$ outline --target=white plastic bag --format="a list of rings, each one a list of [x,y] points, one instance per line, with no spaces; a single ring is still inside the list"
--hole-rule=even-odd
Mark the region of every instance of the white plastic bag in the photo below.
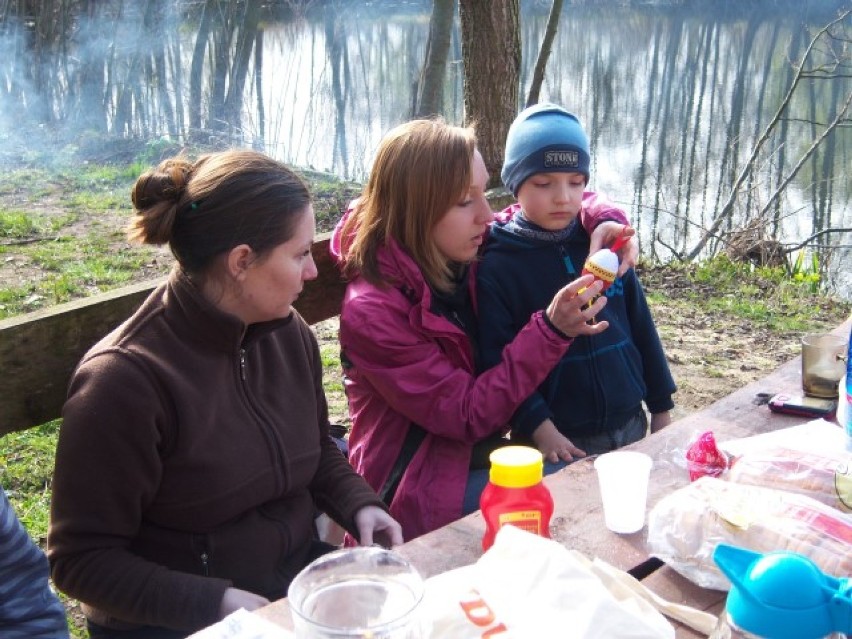
[[[255,614],[240,608],[220,621],[192,635],[189,639],[296,639],[296,636],[287,630]]]
[[[432,577],[426,581],[425,614],[432,619],[432,637],[457,639],[555,637],[567,639],[660,639],[675,638],[673,626],[641,596],[615,598],[590,568],[588,560],[554,542],[510,526],[504,526],[497,534],[494,545],[474,564]]]

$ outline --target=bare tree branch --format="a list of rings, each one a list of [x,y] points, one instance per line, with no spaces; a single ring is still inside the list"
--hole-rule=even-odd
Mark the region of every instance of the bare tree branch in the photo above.
[[[796,165],[778,187],[758,214],[758,217],[765,215],[769,209],[796,175],[806,161],[816,150],[819,145],[835,128],[852,103],[852,92],[850,92],[843,106],[834,120],[811,145],[805,153],[801,157]]]
[[[564,0],[553,0],[547,23],[545,32],[534,69],[533,75],[525,106],[528,107],[538,103],[541,87],[543,82],[546,65],[552,49],[552,44],[556,34]]]
[[[668,245],[662,238],[659,234],[656,234],[654,238],[654,242],[660,244],[665,248],[679,261],[684,261],[684,255],[678,251],[675,247]]]
[[[771,136],[775,127],[781,119],[784,112],[788,107],[797,88],[802,79],[805,72],[804,65],[822,37],[836,25],[846,19],[852,11],[847,10],[817,32],[808,45],[802,57],[802,62],[798,65],[789,89],[781,101],[775,114],[771,119],[752,148],[750,155],[736,179],[727,200],[715,216],[709,228],[705,230],[701,237],[687,255],[687,259],[692,260],[698,256],[710,240],[730,217],[741,187],[746,181],[758,156],[764,145]]]
[[[790,253],[800,249],[808,245],[814,240],[826,235],[837,233],[852,233],[852,228],[831,228],[829,229],[824,229],[813,234],[809,237],[794,245],[785,245],[784,253]],[[839,248],[842,246],[837,246],[831,245],[826,248]]]

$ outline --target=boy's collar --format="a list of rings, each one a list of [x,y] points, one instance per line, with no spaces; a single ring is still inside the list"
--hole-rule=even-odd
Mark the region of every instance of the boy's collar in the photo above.
[[[520,236],[547,242],[562,242],[573,233],[579,219],[575,217],[565,228],[555,231],[547,230],[532,222],[525,215],[523,209],[519,209],[506,226],[514,233]]]

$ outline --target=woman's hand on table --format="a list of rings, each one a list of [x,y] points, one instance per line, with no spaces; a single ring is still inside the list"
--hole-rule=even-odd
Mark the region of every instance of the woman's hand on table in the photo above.
[[[403,544],[402,530],[400,524],[381,508],[376,506],[365,506],[356,513],[354,519],[356,527],[358,531],[360,544],[365,547],[377,543],[387,548]]]
[[[614,221],[606,221],[599,224],[591,234],[589,256],[603,248],[608,247],[623,234],[632,238],[617,251],[619,259],[619,268],[616,276],[621,276],[629,269],[635,267],[639,254],[639,244],[634,229]]]
[[[586,453],[582,450],[578,448],[567,438],[559,432],[552,420],[548,419],[541,423],[532,434],[532,439],[536,446],[542,454],[545,462],[557,463],[560,460],[570,462],[579,457],[585,457]]]
[[[581,335],[592,335],[600,333],[608,328],[608,321],[595,322],[594,319],[607,303],[607,297],[600,295],[603,284],[592,275],[585,275],[573,281],[558,291],[545,311],[550,322],[563,334],[572,338]],[[590,307],[586,308],[586,304],[594,300]]]
[[[219,614],[221,620],[241,608],[250,611],[258,609],[270,603],[269,600],[259,595],[240,589],[230,587],[225,592],[220,605]]]

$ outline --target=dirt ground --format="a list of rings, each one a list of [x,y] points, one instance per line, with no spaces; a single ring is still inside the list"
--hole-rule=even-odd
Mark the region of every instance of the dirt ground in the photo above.
[[[765,324],[736,319],[727,315],[710,313],[679,301],[684,291],[692,285],[681,274],[665,269],[645,269],[639,274],[647,291],[663,292],[664,300],[654,299],[652,311],[678,391],[675,396],[674,420],[702,408],[743,386],[761,378],[800,353],[799,334],[777,332]]]

